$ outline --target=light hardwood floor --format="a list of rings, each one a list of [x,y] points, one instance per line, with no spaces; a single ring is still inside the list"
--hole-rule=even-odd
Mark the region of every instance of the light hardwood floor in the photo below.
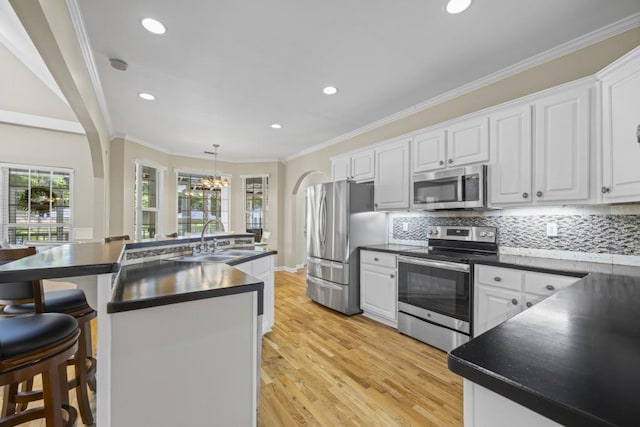
[[[264,427],[309,425],[317,426],[462,426],[462,380],[447,369],[445,353],[399,333],[395,330],[359,315],[348,317],[332,311],[310,301],[305,295],[305,277],[302,271],[297,274],[277,272],[275,292],[275,325],[272,332],[265,335],[263,341],[261,390],[259,412],[259,425]]]
[[[332,311],[310,301],[305,295],[305,277],[303,271],[296,274],[276,271],[275,302],[275,327],[263,339],[260,403],[257,423],[262,427],[301,426],[462,426],[462,380],[446,368],[446,354],[425,344],[400,334],[395,330],[360,315],[348,317]],[[44,427],[44,422],[35,422],[24,425],[28,427]],[[96,340],[95,324],[91,325]],[[76,397],[72,394],[70,398],[73,404]]]

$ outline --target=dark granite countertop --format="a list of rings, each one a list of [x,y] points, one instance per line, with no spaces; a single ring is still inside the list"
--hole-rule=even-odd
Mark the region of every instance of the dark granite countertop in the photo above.
[[[637,425],[640,418],[640,406],[637,401],[640,391],[640,319],[640,278],[598,273],[592,273],[581,280],[450,352],[449,357],[450,370],[480,385],[562,424],[571,425]]]
[[[258,279],[224,263],[192,263],[163,260],[127,265],[121,269],[112,301],[108,305],[107,312],[113,313],[191,301],[248,292],[257,291],[259,300],[258,309],[258,315],[263,313],[263,282]],[[272,255],[268,253],[262,256]],[[250,260],[241,260],[245,262]]]
[[[252,291],[259,291],[259,313],[262,314],[262,282],[232,267],[234,265],[277,254],[277,251],[264,247],[256,247],[257,253],[241,259],[236,258],[227,263],[196,263],[174,262],[165,260],[145,262],[121,267],[120,262],[125,249],[133,249],[185,242],[200,241],[200,238],[165,239],[136,242],[115,241],[110,243],[97,242],[69,244],[55,247],[43,252],[0,266],[0,282],[23,281],[115,273],[119,272],[114,288],[114,297],[107,308],[110,313],[150,307]],[[218,234],[206,238],[221,237],[251,237],[251,234]]]

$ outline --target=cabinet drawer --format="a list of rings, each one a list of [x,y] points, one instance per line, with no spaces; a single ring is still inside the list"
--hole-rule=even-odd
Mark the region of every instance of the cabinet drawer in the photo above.
[[[476,266],[476,281],[481,284],[505,288],[520,291],[522,284],[522,272],[518,270],[507,269],[498,267],[482,266]]]
[[[565,288],[579,280],[579,278],[566,276],[562,276],[543,273],[529,272],[528,271],[524,273],[524,292],[542,295],[550,295],[563,288]]]
[[[372,251],[361,251],[361,263],[369,264],[387,267],[395,269],[396,267],[396,255],[394,254]]]

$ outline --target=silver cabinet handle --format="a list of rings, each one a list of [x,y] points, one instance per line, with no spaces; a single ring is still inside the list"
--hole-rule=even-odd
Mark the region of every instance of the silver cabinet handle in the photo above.
[[[552,285],[548,285],[547,284],[546,289],[550,291],[554,291],[555,289],[556,288]]]
[[[636,131],[637,142],[640,143],[640,124],[639,124]]]
[[[444,161],[440,160],[439,163],[439,165],[444,165]]]
[[[390,274],[390,278],[394,278],[396,276],[394,274]]]
[[[531,302],[527,302],[526,305],[528,308],[532,307],[533,304]]]
[[[539,191],[535,194],[539,197],[542,197],[543,196],[543,192],[542,191]]]
[[[494,281],[499,282],[502,280],[501,277],[497,276],[495,278],[494,276]]]
[[[377,208],[378,207],[378,203],[375,203],[374,206],[375,207]]]
[[[514,298],[514,299],[511,300],[511,301],[513,305],[517,305],[518,304],[518,300]]]
[[[525,191],[522,195],[522,197],[526,199],[527,198],[529,197],[529,194],[526,192]]]
[[[374,258],[374,261],[377,262],[379,261],[379,258]]]
[[[451,164],[453,163],[453,160],[452,159],[448,159],[448,163]]]
[[[610,190],[610,188],[605,186],[604,185],[601,189],[601,192],[604,194],[608,193]]]

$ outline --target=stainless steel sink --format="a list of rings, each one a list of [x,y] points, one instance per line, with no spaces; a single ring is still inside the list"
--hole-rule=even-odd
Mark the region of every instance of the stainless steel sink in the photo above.
[[[167,259],[171,261],[190,262],[201,262],[224,263],[263,253],[263,251],[235,249],[230,249],[213,253],[209,253],[194,255],[181,256]]]

